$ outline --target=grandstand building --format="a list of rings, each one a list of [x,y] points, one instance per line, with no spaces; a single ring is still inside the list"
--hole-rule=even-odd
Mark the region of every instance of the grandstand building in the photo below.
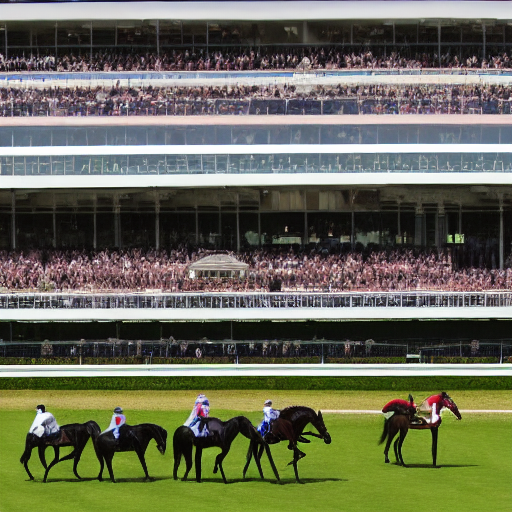
[[[180,86],[201,87],[242,84],[285,85],[310,94],[309,100],[232,101],[234,115],[224,115],[219,103],[211,115],[176,115],[167,111],[139,113],[128,106],[117,116],[83,112],[28,112],[23,105],[12,105],[0,120],[0,251],[83,249],[89,250],[147,248],[170,250],[181,245],[218,251],[305,250],[323,253],[401,249],[449,252],[453,266],[504,269],[512,265],[512,123],[510,104],[479,106],[479,114],[456,114],[363,115],[357,100],[318,100],[311,96],[318,87],[342,84],[446,84],[512,86],[510,69],[315,70],[303,59],[293,71],[127,71],[83,73],[15,70],[0,75],[0,87],[117,87]],[[507,2],[371,2],[371,8],[362,8],[362,2],[297,2],[178,2],[139,2],[121,3],[73,3],[1,5],[0,48],[4,61],[39,59],[110,52],[160,56],[182,51],[203,55],[218,51],[299,51],[306,47],[410,56],[427,53],[441,66],[445,54],[490,61],[490,56],[509,54],[512,48],[512,5]],[[0,336],[3,340],[128,339],[241,339],[256,338],[419,340],[434,341],[466,339],[510,340],[512,329],[512,291],[449,294],[437,292],[331,294],[328,289],[316,293],[192,294],[147,291],[130,298],[128,294],[91,294],[89,303],[82,293],[48,296],[35,291],[19,295],[5,289],[0,295]]]

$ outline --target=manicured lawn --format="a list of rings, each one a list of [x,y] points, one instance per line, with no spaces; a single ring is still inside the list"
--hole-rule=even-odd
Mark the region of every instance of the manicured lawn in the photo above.
[[[333,440],[330,446],[315,438],[310,445],[301,445],[308,456],[298,464],[303,484],[294,483],[293,468],[286,466],[292,457],[285,444],[273,446],[272,452],[284,485],[276,485],[268,462],[263,462],[265,481],[259,481],[255,464],[250,467],[247,481],[241,479],[248,441],[239,435],[223,465],[230,485],[223,485],[220,474],[212,474],[216,449],[205,450],[203,458],[203,483],[172,481],[172,433],[188,415],[188,409],[170,412],[148,407],[149,397],[144,408],[129,411],[129,423],[154,422],[166,428],[169,433],[166,455],[160,455],[152,441],[147,452],[148,471],[156,480],[144,483],[142,469],[135,453],[119,453],[114,458],[114,470],[118,483],[95,481],[100,466],[89,443],[78,467],[84,481],[77,481],[72,473],[72,461],[65,461],[51,470],[48,484],[42,484],[43,469],[35,451],[29,465],[37,481],[30,482],[19,459],[23,451],[26,432],[34,417],[33,410],[2,409],[2,437],[0,443],[0,512],[32,511],[45,512],[109,512],[113,510],[154,512],[192,510],[229,512],[234,511],[388,511],[403,510],[437,512],[510,511],[512,507],[512,415],[464,415],[460,423],[450,415],[445,416],[440,430],[438,463],[443,467],[431,468],[430,433],[421,431],[410,431],[403,448],[404,460],[412,467],[406,468],[384,463],[383,446],[377,446],[383,422],[380,416],[325,414],[325,421]],[[51,409],[61,424],[95,419],[104,429],[110,420],[110,411],[85,408],[77,400],[75,408],[59,408],[56,401]],[[255,424],[261,419],[260,411],[249,412],[238,409],[222,410],[217,407],[214,414],[224,419],[243,413]],[[51,458],[52,450],[47,449],[47,459]],[[183,461],[179,474],[184,474]],[[97,391],[99,400],[105,395]]]

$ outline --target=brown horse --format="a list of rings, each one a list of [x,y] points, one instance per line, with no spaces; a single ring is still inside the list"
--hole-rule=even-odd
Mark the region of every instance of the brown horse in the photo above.
[[[238,416],[225,422],[213,417],[201,419],[200,432],[206,424],[211,435],[204,437],[196,437],[193,431],[189,427],[183,426],[178,427],[173,435],[174,464],[173,479],[178,480],[178,469],[183,455],[186,465],[186,471],[182,480],[186,480],[192,467],[192,455],[193,447],[196,447],[195,459],[196,473],[196,481],[201,482],[202,465],[201,467],[202,449],[213,447],[221,448],[221,453],[217,455],[215,462],[214,473],[220,470],[224,483],[227,483],[222,464],[223,460],[227,455],[235,438],[240,434],[247,438],[251,441],[251,449],[256,453],[258,446],[266,450],[271,466],[278,482],[280,479],[268,446],[263,439],[261,435],[246,417]],[[263,473],[261,467],[260,460],[256,459],[260,476],[263,480]]]
[[[402,466],[406,467],[402,454],[402,446],[409,429],[422,430],[430,430],[432,437],[432,450],[433,466],[437,468],[437,459],[438,429],[442,422],[441,417],[433,424],[428,423],[425,419],[416,417],[409,414],[396,414],[385,420],[383,432],[380,439],[379,444],[382,444],[387,437],[387,440],[384,452],[385,458],[385,463],[389,463],[388,453],[391,443],[397,434],[399,434],[395,441],[393,446],[397,463]],[[461,416],[456,404],[444,391],[440,396],[439,409],[439,414],[444,407],[448,409],[460,420]],[[426,398],[425,402],[430,400]]]
[[[74,460],[73,471],[77,478],[81,479],[77,471],[77,467],[86,444],[90,437],[94,440],[101,430],[97,423],[91,420],[83,424],[79,423],[70,424],[61,426],[58,434],[48,437],[39,437],[31,433],[27,433],[25,450],[19,461],[24,465],[30,480],[34,479],[28,467],[28,462],[31,456],[32,450],[37,447],[40,460],[45,470],[43,482],[46,482],[50,469],[58,463],[63,461],[72,459]],[[54,460],[48,465],[46,464],[45,455],[45,451],[48,446],[54,447]],[[67,447],[72,445],[73,449],[71,453],[59,459],[60,447]]]
[[[265,442],[269,444],[276,444],[282,441],[288,441],[288,449],[292,450],[294,455],[292,461],[287,465],[293,465],[296,481],[300,482],[297,466],[297,462],[307,455],[297,447],[298,442],[305,443],[311,442],[303,436],[313,436],[324,440],[325,444],[331,444],[331,438],[324,423],[320,410],[317,414],[312,408],[301,406],[291,406],[280,411],[280,416],[271,423],[271,431],[264,436]],[[244,478],[255,449],[251,442],[247,456],[247,461],[243,473]],[[317,429],[318,433],[310,432],[304,432],[304,428],[309,424],[313,425]],[[261,446],[256,457],[261,458],[262,452]]]

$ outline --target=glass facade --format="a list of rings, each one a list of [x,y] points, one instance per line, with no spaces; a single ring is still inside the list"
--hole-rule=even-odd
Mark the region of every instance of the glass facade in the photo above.
[[[23,127],[0,126],[0,147],[90,146],[147,145],[168,145],[295,144],[512,144],[512,125],[469,125],[465,124],[445,125],[380,125],[376,124],[364,125],[339,124],[327,125],[301,124],[274,126],[251,126],[239,125],[235,123],[228,126],[203,126],[199,125],[179,126],[154,125],[143,126]]]
[[[222,154],[198,155],[151,155],[43,156],[0,156],[0,175],[5,176],[111,175],[227,174],[266,173],[336,173],[371,172],[386,173],[431,172],[512,172],[512,153],[425,153],[317,154],[313,153],[297,154],[247,154],[240,155]]]

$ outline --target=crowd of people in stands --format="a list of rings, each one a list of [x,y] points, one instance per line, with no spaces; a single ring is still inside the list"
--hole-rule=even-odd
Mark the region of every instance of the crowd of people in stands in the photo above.
[[[324,254],[313,251],[296,252],[292,251],[257,249],[235,255],[240,260],[250,265],[244,278],[207,278],[190,275],[189,265],[205,256],[208,251],[179,248],[174,250],[145,250],[141,249],[92,251],[80,250],[34,250],[26,252],[0,252],[0,291],[34,291],[101,292],[114,291],[137,292],[150,290],[168,292],[201,291],[222,292],[275,290],[276,281],[282,291],[336,292],[345,291],[366,291],[370,292],[424,290],[461,291],[512,290],[512,260],[508,258],[506,270],[470,267],[455,270],[449,253],[425,252],[409,250],[381,251],[364,254],[355,251],[342,254]]]
[[[50,87],[46,88],[18,87],[0,88],[0,117],[23,116],[66,116],[173,115],[201,115],[286,114],[355,113],[364,114],[433,114],[510,113],[512,100],[511,85],[479,84],[376,84],[347,85],[343,84],[298,86],[289,84],[262,85],[184,86],[171,86],[123,87],[119,83],[111,87]],[[283,100],[304,100],[304,104],[283,105]],[[326,105],[324,111],[319,107],[320,101],[324,101]],[[344,100],[336,104],[334,100]]]
[[[507,69],[512,67],[512,61],[507,52],[495,50],[487,59],[470,53],[464,54],[447,52],[440,55],[434,53],[422,53],[412,56],[406,56],[398,51],[378,54],[368,50],[358,52],[348,51],[338,47],[294,47],[272,48],[261,47],[260,49],[224,49],[220,51],[208,51],[204,49],[195,49],[173,50],[166,53],[146,53],[131,51],[124,52],[117,50],[99,50],[89,54],[42,55],[38,54],[0,56],[0,72],[48,71],[65,72],[158,71],[210,71],[293,70],[383,69],[418,69],[441,68],[476,69]]]

